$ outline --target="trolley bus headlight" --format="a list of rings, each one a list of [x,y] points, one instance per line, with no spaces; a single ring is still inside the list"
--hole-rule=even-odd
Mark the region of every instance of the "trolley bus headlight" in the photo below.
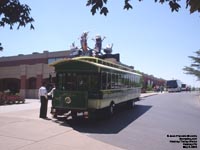
[[[65,100],[66,104],[70,104],[71,102],[71,98],[70,97],[66,97]]]

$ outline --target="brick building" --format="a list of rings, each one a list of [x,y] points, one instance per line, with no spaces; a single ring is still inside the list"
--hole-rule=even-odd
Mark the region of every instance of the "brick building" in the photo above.
[[[143,83],[142,88],[144,89],[142,89],[144,93],[148,88],[149,87],[153,88],[156,87],[165,87],[166,80],[161,78],[154,77],[153,75],[149,75],[144,73],[141,73],[143,78]]]
[[[38,98],[38,89],[41,85],[42,81],[50,79],[49,78],[49,74],[53,72],[54,72],[54,68],[50,67],[48,64],[59,59],[62,59],[68,56],[69,56],[69,51],[62,51],[52,52],[44,51],[43,53],[39,53],[35,52],[31,54],[27,55],[20,54],[17,56],[4,57],[0,57],[0,91],[4,91],[9,89],[11,92],[18,93],[22,96],[26,98]]]

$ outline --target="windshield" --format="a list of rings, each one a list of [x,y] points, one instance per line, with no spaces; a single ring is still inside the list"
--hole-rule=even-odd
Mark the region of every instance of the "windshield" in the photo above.
[[[172,81],[167,81],[167,88],[177,88],[178,87],[177,82],[176,80],[170,80]]]
[[[79,90],[83,91],[94,90],[98,90],[99,88],[99,78],[98,80],[99,75],[95,73],[94,74],[84,73],[58,73],[57,76],[57,89],[62,90],[76,91]]]

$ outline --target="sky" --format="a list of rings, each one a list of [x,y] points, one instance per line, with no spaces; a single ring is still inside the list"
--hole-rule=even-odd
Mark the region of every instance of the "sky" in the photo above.
[[[1,52],[0,50],[0,56],[14,56],[20,54],[30,54],[34,52],[53,51],[69,50],[72,43],[75,42],[76,46],[80,47],[80,43],[79,38],[83,31],[89,31],[88,42],[88,46],[93,48],[95,43],[92,39],[98,34],[107,38],[103,41],[103,48],[108,44],[113,44],[113,53],[120,53],[120,61],[128,65],[134,66],[136,70],[168,80],[173,79],[178,79],[191,86],[199,87],[200,83],[195,76],[185,74],[183,70],[184,66],[190,66],[192,60],[187,56],[196,56],[194,52],[200,49],[200,29],[200,14],[196,13],[190,14],[188,9],[185,8],[185,0],[180,1],[182,7],[177,14],[177,12],[172,12],[167,3],[164,4],[156,3],[152,0],[139,2],[138,0],[129,2],[133,5],[133,9],[128,11],[123,10],[124,0],[118,1],[109,0],[107,4],[109,11],[107,16],[97,14],[93,16],[90,11],[91,7],[87,7],[86,4],[87,0],[75,0],[71,1],[61,0],[57,1],[43,0],[36,0],[32,1],[28,0],[20,0],[21,3],[28,4],[31,8],[31,15],[35,21],[33,24],[36,29],[31,31],[28,24],[25,28],[21,27],[18,31],[16,24],[11,31],[8,26],[0,29],[0,41],[5,49]]]

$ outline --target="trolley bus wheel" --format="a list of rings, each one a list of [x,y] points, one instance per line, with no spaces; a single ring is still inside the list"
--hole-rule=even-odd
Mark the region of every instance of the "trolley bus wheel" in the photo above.
[[[109,118],[113,116],[115,108],[115,104],[113,103],[111,103],[107,110],[107,113]]]
[[[135,101],[134,100],[130,100],[128,101],[127,102],[127,106],[130,110],[131,109],[134,107],[135,103]]]

